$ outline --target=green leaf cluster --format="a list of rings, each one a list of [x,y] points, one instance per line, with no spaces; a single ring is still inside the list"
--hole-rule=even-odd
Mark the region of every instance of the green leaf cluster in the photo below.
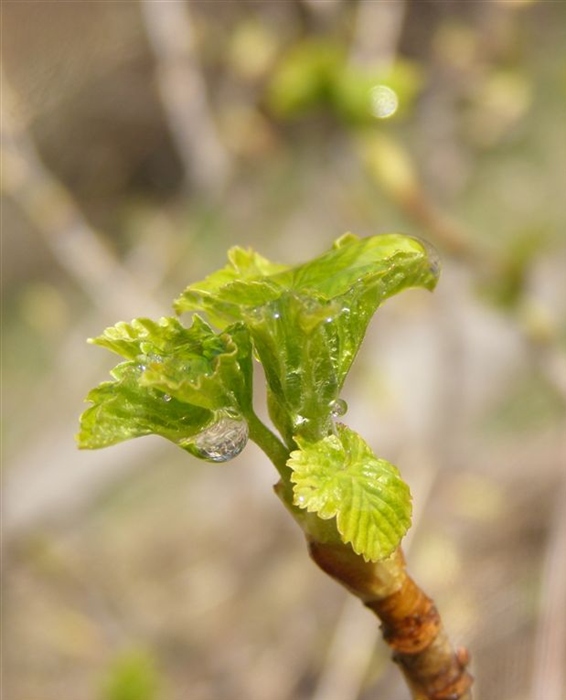
[[[154,433],[164,437],[186,449],[191,449],[192,439],[216,421],[221,414],[243,415],[250,410],[252,399],[252,362],[249,335],[240,324],[218,335],[202,318],[196,317],[188,330],[175,318],[163,318],[158,322],[147,319],[136,319],[129,323],[121,322],[105,330],[102,335],[89,341],[117,353],[127,359],[111,372],[112,380],[101,384],[90,392],[86,399],[94,404],[82,414],[78,439],[81,448],[100,448],[128,439]]]
[[[161,435],[200,458],[226,462],[242,450],[249,435],[266,452],[281,473],[284,499],[296,514],[303,510],[327,521],[334,519],[337,535],[370,561],[388,555],[398,544],[410,521],[410,497],[395,468],[375,456],[357,434],[335,424],[337,400],[372,316],[382,301],[408,287],[434,288],[440,271],[434,252],[418,239],[396,234],[360,238],[346,233],[324,255],[299,266],[275,264],[253,251],[235,248],[228,252],[228,265],[201,281],[189,286],[175,302],[176,313],[193,312],[192,325],[187,328],[177,318],[141,319],[116,324],[91,341],[116,353],[124,359],[111,373],[111,379],[91,391],[86,399],[92,404],[82,415],[78,440],[81,448],[98,448],[150,433]],[[254,414],[252,377],[254,356],[264,367],[270,416],[278,437]],[[205,314],[213,327],[198,314]]]
[[[231,251],[229,264],[203,281],[189,286],[175,303],[177,312],[205,312],[213,323],[221,328],[233,322],[242,322],[250,332],[255,352],[265,369],[271,418],[288,445],[292,445],[296,435],[315,440],[327,434],[331,427],[331,406],[338,396],[365,334],[370,319],[383,301],[407,287],[420,286],[431,289],[435,286],[439,272],[437,259],[420,240],[397,234],[390,234],[361,239],[351,234],[346,234],[337,240],[331,250],[316,259],[295,267],[275,266],[253,252],[236,249]]]

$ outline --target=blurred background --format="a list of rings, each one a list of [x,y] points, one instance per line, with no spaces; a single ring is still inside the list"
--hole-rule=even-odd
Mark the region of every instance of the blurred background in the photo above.
[[[202,463],[159,438],[149,437],[97,452],[79,452],[73,442],[84,397],[116,361],[84,341],[119,320],[171,314],[170,301],[188,285],[224,264],[228,246],[250,246],[277,262],[298,263],[327,250],[348,229],[362,236],[395,230],[425,238],[438,249],[444,270],[435,294],[411,289],[379,309],[345,389],[348,422],[383,456],[399,466],[415,497],[415,524],[404,546],[413,577],[435,598],[454,641],[471,649],[477,697],[483,700],[564,700],[566,655],[566,5],[544,1],[468,2],[438,0],[233,2],[3,2],[2,99],[4,690],[6,700],[361,700],[409,697],[372,616],[309,562],[301,535],[270,490],[277,473],[254,445],[226,466]]]

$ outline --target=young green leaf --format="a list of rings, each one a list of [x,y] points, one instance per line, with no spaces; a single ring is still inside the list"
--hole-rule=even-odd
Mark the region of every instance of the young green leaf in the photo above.
[[[311,444],[299,440],[300,449],[292,452],[288,464],[292,471],[291,479],[293,483],[294,505],[327,520],[335,517],[337,529],[343,541],[351,544],[354,551],[368,561],[376,561],[386,558],[396,549],[411,524],[411,500],[408,486],[404,483],[395,467],[383,459],[378,459],[359,435],[345,426],[339,424],[336,435],[331,435],[318,442]]]
[[[81,415],[78,439],[79,448],[94,449],[105,447],[129,439],[151,434],[160,435],[183,447],[185,441],[205,429],[213,421],[214,413],[201,407],[186,404],[150,387],[141,385],[142,366],[130,360],[117,366],[111,373],[113,380],[101,384],[89,392],[86,400],[94,404]]]
[[[287,441],[295,434],[313,441],[327,435],[331,426],[328,407],[337,397],[364,336],[369,320],[382,301],[405,288],[413,286],[435,287],[439,272],[437,258],[422,242],[410,237],[393,234],[360,239],[352,234],[347,234],[336,241],[332,249],[324,255],[297,267],[278,266],[254,254],[236,248],[230,252],[230,265],[201,282],[189,286],[175,304],[177,312],[204,311],[214,323],[222,327],[235,321],[242,321],[249,329],[257,355],[264,366],[269,387],[271,417]]]
[[[189,286],[174,305],[178,313],[195,310],[206,311],[211,322],[220,328],[242,319],[241,306],[253,307],[277,297],[280,290],[276,287],[271,290],[269,283],[264,282],[271,276],[287,269],[287,265],[273,263],[252,250],[246,250],[239,247],[233,247],[228,252],[228,265],[210,275],[202,281]]]
[[[80,448],[97,448],[116,443],[123,440],[153,433],[163,436],[195,454],[208,458],[205,453],[212,452],[211,436],[218,433],[218,426],[222,426],[233,435],[236,426],[252,409],[252,364],[250,335],[240,323],[217,335],[202,319],[195,317],[192,327],[186,330],[176,318],[163,318],[158,323],[147,319],[136,319],[129,324],[119,323],[92,341],[124,356],[128,360],[112,370],[113,381],[105,382],[90,392],[86,399],[94,404],[83,413],[78,439]],[[206,449],[193,448],[197,436]],[[222,444],[235,443],[232,437]],[[222,441],[222,435],[217,435],[217,441]],[[209,457],[215,461],[223,461],[219,458]]]
[[[237,248],[229,252],[229,265],[200,282],[190,285],[175,302],[175,308],[178,313],[190,311],[205,311],[221,328],[238,320],[245,321],[248,314],[259,306],[276,300],[287,291],[301,296],[327,302],[359,297],[370,286],[372,290],[373,312],[382,301],[408,287],[419,286],[432,290],[437,282],[439,271],[438,259],[431,249],[418,239],[398,234],[387,234],[361,239],[350,233],[339,238],[327,253],[299,266],[292,267],[271,263],[257,254]]]

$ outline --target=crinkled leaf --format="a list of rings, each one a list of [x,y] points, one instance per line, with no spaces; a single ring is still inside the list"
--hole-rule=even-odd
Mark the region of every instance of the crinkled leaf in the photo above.
[[[300,449],[292,452],[288,464],[293,471],[291,479],[294,484],[294,504],[325,519],[336,518],[337,530],[345,543],[350,543],[354,551],[369,561],[377,561],[390,555],[399,545],[411,522],[411,501],[409,489],[401,478],[397,469],[385,460],[376,458],[372,451],[359,435],[345,426],[340,425],[336,435],[331,435],[318,442],[311,444],[299,440]]]
[[[370,318],[382,301],[408,287],[417,286],[433,289],[439,274],[438,261],[434,253],[417,239],[397,234],[384,235],[361,239],[350,233],[337,240],[330,252],[302,265],[289,267],[272,264],[255,254],[237,249],[230,252],[230,265],[203,281],[189,286],[176,302],[176,311],[205,311],[213,322],[221,327],[240,320],[250,329],[258,357],[264,366],[269,386],[273,420],[284,435],[301,434],[312,439],[323,434],[328,421],[328,406],[337,396],[362,341]]]
[[[294,267],[274,264],[253,253],[236,248],[229,251],[230,264],[202,281],[189,286],[175,303],[176,312],[207,311],[221,327],[238,320],[246,320],[251,310],[277,299],[282,294],[288,292],[326,302],[356,299],[369,287],[374,291],[370,296],[375,309],[382,301],[407,287],[420,286],[433,289],[436,284],[439,272],[438,259],[428,246],[417,239],[399,234],[387,234],[360,239],[352,234],[346,234],[337,240],[330,251],[304,264]]]
[[[285,270],[289,266],[273,263],[252,250],[246,250],[239,247],[233,247],[228,252],[228,265],[210,275],[202,281],[191,285],[186,289],[181,298],[175,302],[175,307],[178,312],[193,310],[206,311],[212,323],[222,328],[229,324],[242,319],[241,306],[254,307],[277,297],[280,291],[278,287],[271,287],[268,280],[273,275]]]
[[[209,337],[205,340],[197,353],[192,348],[187,352],[180,343],[175,353],[162,356],[162,361],[149,363],[140,383],[160,390],[184,402],[200,406],[211,410],[232,409],[237,413],[246,413],[251,406],[252,400],[252,365],[251,344],[248,331],[240,324],[231,327],[219,335],[215,335],[210,328],[206,326]],[[195,317],[195,323],[204,324],[201,320]]]
[[[86,397],[93,405],[83,413],[78,441],[81,447],[89,448],[102,447],[130,438],[153,433],[161,435],[182,446],[192,437],[211,424],[217,415],[230,412],[234,415],[244,415],[250,410],[252,398],[252,372],[251,345],[248,332],[240,323],[217,335],[202,319],[195,317],[192,327],[187,330],[174,318],[164,318],[157,322],[146,319],[136,319],[130,323],[119,323],[91,341],[125,356],[128,361],[119,365],[112,371],[113,381],[103,383]]]
[[[113,380],[102,383],[88,393],[87,400],[93,404],[81,416],[78,438],[79,447],[87,449],[101,448],[129,439],[155,433],[183,447],[184,441],[202,431],[213,419],[213,413],[206,409],[184,403],[174,398],[168,399],[163,392],[141,385],[142,368],[136,362],[128,361],[119,365],[111,372]]]

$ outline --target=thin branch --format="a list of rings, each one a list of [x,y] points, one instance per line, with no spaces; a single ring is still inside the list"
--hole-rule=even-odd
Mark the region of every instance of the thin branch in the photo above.
[[[129,315],[140,306],[148,314],[159,315],[162,311],[129,274],[89,224],[67,190],[45,167],[28,135],[18,107],[16,98],[2,73],[1,141],[2,145],[2,188],[21,208],[27,217],[34,225],[59,263],[87,294],[95,305],[107,313],[109,309]]]
[[[302,5],[308,14],[316,21],[317,29],[322,30],[330,29],[335,23],[340,14],[342,0],[302,0]]]
[[[566,673],[565,669],[566,649],[566,585],[566,480],[563,476],[561,488],[556,501],[550,536],[547,549],[540,598],[541,609],[535,644],[533,677],[531,695],[531,700],[561,700],[566,684]],[[563,468],[566,463],[563,452]]]
[[[360,0],[358,7],[354,37],[350,54],[351,62],[360,65],[377,65],[385,71],[390,67],[397,54],[397,48],[403,25],[406,9],[406,0],[397,0],[393,2],[376,2],[372,0]]]
[[[157,62],[157,83],[172,135],[184,166],[187,179],[206,195],[213,197],[218,195],[227,179],[230,168],[229,157],[218,135],[210,107],[205,82],[196,57],[193,26],[187,3],[183,2],[164,2],[160,0],[141,0],[141,8],[147,34]]]

